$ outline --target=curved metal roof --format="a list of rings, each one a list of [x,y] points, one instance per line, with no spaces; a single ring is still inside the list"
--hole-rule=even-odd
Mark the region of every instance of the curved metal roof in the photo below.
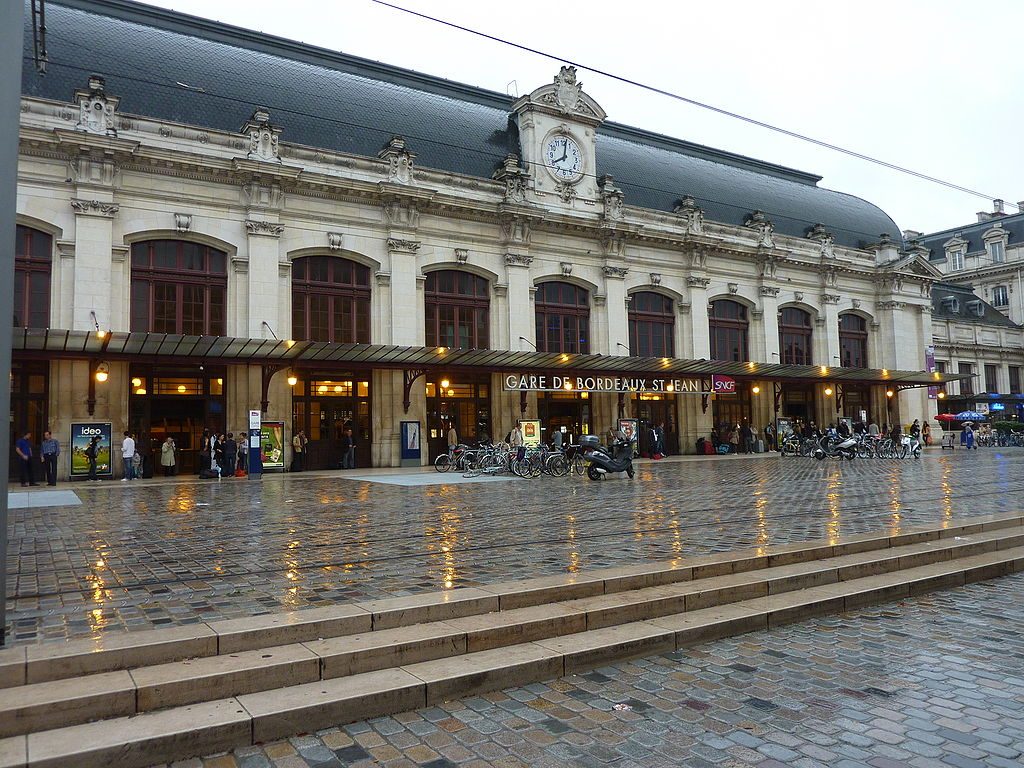
[[[93,72],[106,77],[108,93],[120,97],[120,112],[235,133],[258,105],[270,108],[272,120],[284,128],[283,141],[374,157],[393,135],[404,135],[420,166],[489,178],[508,152],[519,152],[517,127],[509,120],[512,97],[126,0],[53,0],[47,3],[48,73],[41,77],[32,66],[23,67],[23,94],[67,103]],[[814,223],[823,223],[841,245],[859,247],[885,233],[901,243],[900,229],[881,209],[856,197],[817,187],[817,176],[606,121],[598,131],[597,175],[612,174],[629,204],[670,212],[681,195],[694,195],[710,220],[740,225],[752,210],[764,210],[780,233],[802,237]],[[25,47],[31,53],[31,34],[26,27]]]

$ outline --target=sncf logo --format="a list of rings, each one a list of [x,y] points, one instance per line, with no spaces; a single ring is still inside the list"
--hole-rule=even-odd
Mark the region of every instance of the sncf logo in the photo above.
[[[719,394],[736,394],[736,381],[731,377],[723,375],[712,375],[712,385],[714,393]]]

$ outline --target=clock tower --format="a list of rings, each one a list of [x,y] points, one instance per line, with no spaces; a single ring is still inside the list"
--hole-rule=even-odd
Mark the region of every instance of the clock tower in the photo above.
[[[596,129],[606,117],[605,111],[589,96],[582,91],[582,84],[577,81],[575,67],[563,66],[551,84],[545,85],[518,99],[512,106],[519,129],[521,157],[533,180],[532,196],[537,203],[549,207],[580,208],[596,204],[600,197],[596,176]]]

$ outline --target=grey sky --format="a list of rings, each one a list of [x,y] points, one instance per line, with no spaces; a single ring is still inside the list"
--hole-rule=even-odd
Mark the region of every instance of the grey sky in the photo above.
[[[984,5],[946,0],[861,0],[857,3],[799,2],[658,2],[651,0],[612,3],[523,0],[501,5],[477,0],[393,0],[402,5],[752,117],[1014,202],[1024,200],[1024,172],[1018,126],[1024,123],[1024,60],[1014,39],[1024,24],[1024,1],[990,0]],[[520,95],[550,80],[558,68],[555,62],[453,30],[362,0],[145,0],[157,5],[502,92],[515,87]],[[582,71],[583,87],[608,111],[609,119],[822,175],[821,185],[860,196],[884,208],[902,229],[939,230],[974,221],[974,212],[991,209],[991,203]]]

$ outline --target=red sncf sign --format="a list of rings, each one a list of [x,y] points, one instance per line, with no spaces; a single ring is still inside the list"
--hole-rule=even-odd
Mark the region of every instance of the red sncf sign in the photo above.
[[[719,395],[726,394],[736,394],[736,381],[730,376],[716,374],[712,376],[712,388],[714,393]]]

